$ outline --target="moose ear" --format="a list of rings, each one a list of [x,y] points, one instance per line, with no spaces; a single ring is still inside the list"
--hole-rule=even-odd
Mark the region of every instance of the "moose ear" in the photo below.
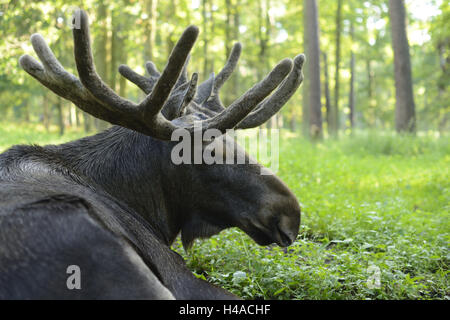
[[[202,105],[211,95],[213,90],[215,79],[215,75],[213,71],[208,79],[199,85],[196,94],[193,101],[199,105]]]

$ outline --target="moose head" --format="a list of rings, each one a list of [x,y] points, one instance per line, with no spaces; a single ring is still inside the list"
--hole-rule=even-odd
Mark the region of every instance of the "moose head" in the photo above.
[[[303,80],[302,69],[304,55],[298,55],[294,60],[284,59],[262,80],[225,108],[219,98],[219,90],[234,70],[241,52],[241,45],[236,43],[222,71],[197,86],[198,75],[194,73],[189,80],[186,70],[190,51],[198,35],[198,28],[192,25],[186,29],[175,46],[162,73],[158,72],[155,65],[149,61],[146,65],[149,76],[145,78],[122,64],[118,71],[147,94],[143,100],[137,104],[118,95],[102,81],[95,69],[91,51],[87,14],[81,10],[75,13],[77,24],[73,30],[74,42],[74,53],[79,79],[64,69],[40,35],[36,34],[31,37],[31,42],[42,64],[28,55],[21,56],[20,63],[23,69],[56,94],[72,102],[86,112],[115,126],[97,135],[51,148],[82,177],[136,211],[150,223],[166,244],[171,244],[180,231],[184,247],[189,247],[195,238],[208,237],[230,227],[239,227],[261,245],[276,243],[282,246],[289,246],[296,238],[300,222],[300,209],[297,199],[285,184],[274,175],[261,175],[262,165],[248,161],[243,164],[174,164],[171,160],[171,152],[176,143],[171,141],[172,133],[181,128],[194,135],[197,129],[195,123],[201,122],[201,134],[212,128],[220,134],[211,141],[202,143],[202,148],[220,141],[224,147],[222,151],[233,150],[235,156],[242,156],[249,161],[250,156],[226,134],[227,129],[240,129],[253,128],[262,124],[280,110],[293,94]]]

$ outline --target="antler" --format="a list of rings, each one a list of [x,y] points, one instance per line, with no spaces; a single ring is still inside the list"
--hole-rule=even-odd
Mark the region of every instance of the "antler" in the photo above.
[[[274,93],[256,106],[236,127],[238,129],[243,129],[256,127],[263,124],[279,111],[292,96],[303,81],[303,75],[302,70],[305,59],[305,55],[301,54],[294,58],[294,65],[290,73]],[[214,74],[199,86],[195,100],[198,104],[191,107],[193,113],[199,112],[211,117],[226,110],[220,101],[219,92],[221,88],[231,75],[235,68],[239,59],[241,53],[242,47],[240,43],[235,43],[225,65],[218,75],[214,78]],[[150,76],[149,78],[139,75],[128,67],[124,65],[120,67],[119,72],[126,78],[137,85],[145,92],[144,88],[150,88],[153,81],[155,81],[155,73],[149,72]],[[147,65],[155,66],[152,62],[147,62]],[[174,104],[167,103],[168,107],[172,107]],[[174,114],[168,108],[168,114]],[[179,88],[184,91],[184,86]],[[184,71],[187,68],[185,64]]]
[[[183,97],[180,107],[175,116],[181,115],[188,104],[194,99],[197,77],[195,73],[190,82],[186,84],[187,77],[186,70],[187,60],[198,35],[198,28],[192,25],[186,29],[172,51],[165,69],[161,75],[152,63],[147,63],[146,67],[151,77],[144,80],[125,65],[118,69],[123,75],[138,85],[148,95],[138,104],[119,96],[101,80],[95,69],[91,49],[87,14],[79,9],[75,14],[79,22],[79,28],[73,28],[75,60],[80,80],[63,68],[41,36],[35,33],[31,38],[32,44],[42,64],[37,61],[30,56],[25,55],[20,58],[20,63],[23,69],[52,91],[74,103],[84,111],[96,117],[107,121],[145,134],[163,140],[170,140],[172,132],[181,126],[193,133],[195,126],[191,123],[183,123],[177,126],[169,120],[173,119],[173,115],[167,118],[160,112],[164,105],[182,91]],[[202,131],[214,128],[223,132],[236,126],[267,96],[279,85],[292,68],[292,60],[284,59],[278,64],[266,78],[246,92],[243,96],[234,102],[225,110],[202,122]],[[224,69],[214,81],[214,90],[218,90],[229,75]],[[203,90],[203,84],[199,86],[199,93]]]
[[[245,119],[240,122],[236,128],[240,129],[251,128],[261,125],[264,123],[279,111],[292,96],[303,81],[302,69],[305,59],[305,55],[301,54],[294,58],[294,67],[288,76],[274,93],[257,106]]]

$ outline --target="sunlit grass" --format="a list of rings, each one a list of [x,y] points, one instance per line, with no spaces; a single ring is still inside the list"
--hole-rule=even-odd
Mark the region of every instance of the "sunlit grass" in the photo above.
[[[17,144],[38,144],[42,145],[49,144],[56,144],[66,142],[83,136],[86,134],[80,129],[69,128],[65,130],[65,134],[61,136],[58,134],[59,130],[57,126],[50,126],[48,132],[42,124],[30,124],[24,123],[20,124],[14,123],[8,123],[0,122],[0,152],[2,152],[11,146]]]

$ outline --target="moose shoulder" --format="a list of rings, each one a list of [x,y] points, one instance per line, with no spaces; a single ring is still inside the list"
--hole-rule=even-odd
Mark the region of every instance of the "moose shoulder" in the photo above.
[[[261,81],[225,109],[219,98],[219,90],[235,68],[241,49],[240,43],[235,45],[226,64],[220,73],[197,86],[197,73],[188,79],[186,70],[189,53],[198,35],[196,26],[187,28],[174,48],[162,73],[150,62],[146,65],[149,77],[140,76],[126,66],[120,66],[119,72],[142,89],[148,95],[138,105],[119,96],[100,79],[95,71],[91,52],[87,16],[83,10],[75,13],[79,26],[73,30],[75,59],[80,79],[64,70],[40,35],[32,35],[31,42],[42,64],[25,54],[19,62],[27,72],[52,91],[76,104],[80,109],[115,125],[99,134],[60,145],[38,146],[14,146],[0,156],[0,298],[68,298],[227,299],[235,297],[229,293],[195,277],[186,267],[182,258],[169,247],[179,233],[186,248],[197,238],[208,237],[230,227],[239,227],[261,245],[276,243],[282,246],[289,246],[296,238],[300,222],[300,210],[297,199],[282,181],[273,175],[260,175],[261,164],[174,164],[171,160],[171,151],[175,143],[170,140],[172,133],[180,127],[193,134],[194,122],[201,121],[203,130],[216,129],[222,133],[233,128],[244,129],[258,126],[278,112],[302,82],[303,55],[283,60]],[[66,267],[74,264],[80,267],[85,284],[79,291],[66,288]],[[215,139],[221,139],[224,145],[247,158],[246,152],[225,134]]]

